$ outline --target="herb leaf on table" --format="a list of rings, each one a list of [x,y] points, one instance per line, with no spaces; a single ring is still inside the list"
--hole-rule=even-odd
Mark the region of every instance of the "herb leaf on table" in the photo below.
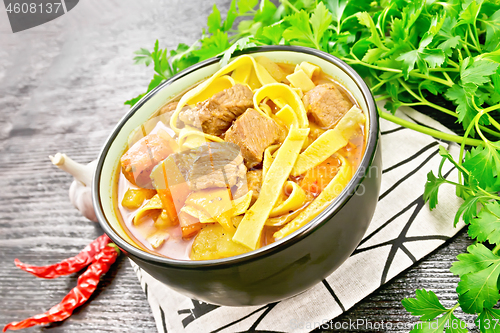
[[[451,266],[451,272],[461,277],[457,289],[457,303],[450,309],[445,308],[432,291],[416,290],[416,298],[403,299],[403,304],[410,313],[421,317],[422,325],[411,332],[466,332],[465,323],[457,319],[455,312],[459,307],[467,313],[478,314],[476,323],[482,332],[494,332],[492,323],[500,317],[500,310],[495,309],[499,302],[500,247],[500,133],[500,0],[445,0],[441,1],[369,0],[280,0],[278,6],[267,0],[232,0],[224,20],[219,9],[214,5],[201,38],[191,46],[180,44],[176,51],[161,50],[157,41],[152,52],[143,48],[136,52],[135,64],[153,65],[155,72],[146,92],[150,91],[167,79],[193,64],[214,56],[221,56],[221,64],[227,64],[235,51],[258,45],[300,45],[318,49],[338,57],[350,65],[365,79],[378,101],[384,101],[387,111],[379,110],[380,117],[398,124],[443,140],[461,143],[460,157],[454,157],[442,146],[439,152],[443,159],[437,172],[429,171],[425,186],[424,199],[432,210],[438,205],[438,194],[440,186],[454,186],[458,196],[464,200],[453,220],[455,227],[462,219],[468,227],[469,236],[477,242]],[[426,106],[449,116],[461,124],[465,133],[463,136],[446,133],[401,119],[394,114],[400,106]],[[451,163],[458,174],[458,181],[452,181],[443,175],[444,163]],[[141,94],[125,103],[132,106],[145,95]],[[424,323],[437,318],[437,328]],[[436,105],[437,98],[445,102]]]

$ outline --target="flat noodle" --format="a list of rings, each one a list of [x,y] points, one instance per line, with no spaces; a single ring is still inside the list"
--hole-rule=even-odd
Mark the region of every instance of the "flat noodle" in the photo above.
[[[163,208],[161,200],[158,194],[157,194],[151,198],[148,202],[139,209],[134,217],[133,222],[135,224],[139,224],[144,217],[149,213],[156,210],[160,210],[160,212]]]
[[[191,104],[198,99],[196,98],[216,80],[222,76],[234,71],[240,67],[250,66],[255,74],[261,85],[264,85],[272,83],[276,83],[276,81],[264,68],[264,67],[257,63],[254,58],[248,55],[243,55],[235,59],[228,65],[222,68],[201,84],[184,94],[178,104],[175,111],[172,116],[170,122],[170,126],[175,133],[178,135],[181,129],[176,126],[179,114],[181,110],[185,105]],[[207,139],[214,141],[215,136],[204,134]]]
[[[276,189],[281,189],[288,178],[293,166],[294,165],[304,141],[309,133],[309,128],[303,129],[292,127],[281,147],[279,148],[278,153],[267,173],[266,177],[263,180],[259,196],[254,204],[246,213],[243,219],[239,225],[232,240],[246,246],[251,249],[257,249],[258,243],[263,227],[280,194]]]
[[[343,137],[340,131],[339,132],[336,128],[328,130],[319,137],[311,144],[307,148],[304,152],[300,154],[294,167],[291,173],[293,176],[297,176],[320,164],[341,148],[347,145],[348,141]]]
[[[237,82],[243,84],[247,84],[249,80],[251,72],[252,72],[252,65],[248,64],[249,65],[243,65],[238,67],[232,72],[231,77]]]
[[[280,83],[271,83],[264,86],[255,92],[253,97],[254,103],[254,108],[265,115],[265,112],[261,110],[259,106],[261,101],[267,97],[272,100],[281,108],[288,104],[296,114],[300,128],[307,128],[309,124],[305,108],[301,99],[295,90],[289,87],[288,85]]]
[[[292,181],[287,181],[284,186],[284,188],[291,187],[292,189],[290,194],[287,199],[280,204],[274,207],[271,212],[269,216],[274,217],[279,216],[292,211],[296,210],[304,205],[306,201],[306,194],[304,190],[296,183]]]
[[[320,164],[339,150],[346,145],[360,125],[364,124],[365,120],[365,117],[362,111],[354,105],[344,116],[333,129],[328,130],[316,139],[313,143],[309,145],[305,151],[300,154],[294,167],[291,173],[294,177],[300,175],[306,172],[310,169]]]
[[[179,134],[178,143],[182,150],[190,149],[198,147],[206,143],[205,137],[204,133],[193,127],[187,125],[183,128],[182,128]],[[215,142],[224,142],[224,140],[220,138],[216,137]]]
[[[256,61],[265,68],[274,79],[278,82],[282,82],[286,77],[286,75],[280,67],[274,62],[268,58],[264,56],[258,56],[260,57],[256,57]]]
[[[315,200],[310,203],[298,216],[287,224],[281,229],[274,233],[273,236],[276,240],[284,238],[305,225],[330,205],[335,198],[340,194],[351,179],[352,171],[350,163],[342,156],[338,154],[338,158],[342,161],[342,166],[337,174]]]
[[[274,159],[272,155],[279,147],[279,145],[272,145],[268,147],[267,147],[264,152],[263,164],[262,173],[262,179],[264,179],[267,172],[272,164],[272,163]]]
[[[320,67],[305,61],[304,61],[299,65],[297,66],[295,70],[300,69],[302,69],[308,76],[311,79],[315,72],[319,72],[321,71]]]
[[[253,191],[250,190],[243,196],[237,199],[233,200],[232,204],[233,206],[232,216],[237,216],[245,213],[248,209],[250,205],[252,197]],[[207,213],[195,207],[188,205],[186,205],[180,210],[194,217],[199,219],[201,223],[213,223],[217,222],[215,219],[210,217]]]
[[[217,78],[207,87],[198,95],[193,98],[193,99],[189,101],[189,104],[193,106],[199,102],[205,101],[213,96],[218,93],[226,89],[233,87],[236,83],[232,77],[227,75],[222,76]]]

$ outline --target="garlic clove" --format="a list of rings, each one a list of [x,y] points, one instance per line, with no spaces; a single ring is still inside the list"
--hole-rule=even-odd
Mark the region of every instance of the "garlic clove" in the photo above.
[[[78,209],[86,218],[92,221],[97,222],[96,214],[93,206],[91,188],[88,186],[83,186],[79,181],[75,180],[70,185],[69,193],[69,197],[74,207]]]
[[[91,186],[93,175],[95,171],[97,163],[97,160],[93,161],[86,165],[78,163],[73,160],[64,154],[58,153],[55,155],[49,157],[54,165],[74,176],[74,180],[70,186],[69,193],[69,198],[73,205],[87,218],[92,221],[97,222],[97,218],[95,212],[92,202],[92,197]]]

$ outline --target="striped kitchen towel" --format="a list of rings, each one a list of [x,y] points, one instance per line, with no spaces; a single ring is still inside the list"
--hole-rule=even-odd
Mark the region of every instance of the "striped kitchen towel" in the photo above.
[[[431,212],[422,197],[427,172],[438,169],[441,158],[438,152],[439,145],[444,145],[454,156],[458,156],[459,146],[453,143],[439,141],[431,137],[381,119],[383,174],[379,202],[372,221],[364,238],[349,259],[331,275],[309,290],[294,297],[282,301],[261,306],[241,307],[223,307],[193,300],[172,290],[132,263],[150,304],[159,332],[225,332],[248,331],[285,332],[307,332],[341,314],[388,281],[445,242],[462,228],[463,224],[453,227],[453,219],[460,203],[452,187],[443,187],[440,192],[438,207]],[[402,108],[396,112],[401,118],[428,126],[447,133],[451,131],[432,119],[410,108]],[[457,177],[451,165],[445,164],[444,173],[452,180]]]

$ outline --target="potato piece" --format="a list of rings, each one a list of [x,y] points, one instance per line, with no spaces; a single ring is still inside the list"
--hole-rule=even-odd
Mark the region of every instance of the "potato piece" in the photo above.
[[[142,205],[144,201],[152,198],[156,194],[156,190],[144,189],[135,189],[129,188],[126,192],[122,200],[122,206],[128,209],[138,209]]]
[[[251,251],[246,247],[236,243],[231,240],[234,234],[233,232],[225,230],[220,224],[210,224],[203,227],[194,240],[190,257],[193,260],[205,260],[225,258],[245,253]]]
[[[174,226],[178,224],[178,220],[177,222],[172,221],[168,215],[168,213],[166,210],[162,210],[161,214],[159,215],[154,224],[156,228],[163,229],[169,227]]]
[[[157,249],[163,245],[165,241],[169,238],[169,234],[164,232],[156,232],[147,238],[147,240],[151,245],[154,249]]]

